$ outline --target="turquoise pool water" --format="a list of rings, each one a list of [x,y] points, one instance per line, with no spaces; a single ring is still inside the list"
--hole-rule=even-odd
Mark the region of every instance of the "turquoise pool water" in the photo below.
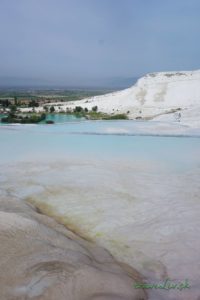
[[[58,124],[67,122],[76,121],[84,120],[84,118],[79,118],[74,115],[60,114],[47,114],[46,119],[45,121],[40,122],[40,124],[44,124],[45,122],[49,120],[54,121],[54,123]]]
[[[168,166],[183,168],[200,163],[200,137],[174,136],[156,136],[140,134],[139,127],[143,125],[130,121],[99,122],[87,121],[82,122],[70,122],[65,124],[51,125],[27,125],[5,126],[1,127],[0,135],[1,141],[1,147],[0,151],[4,160],[13,160],[32,156],[36,156],[41,158],[49,156],[54,158],[59,157],[89,157],[105,159],[126,159],[131,161],[136,160],[141,160],[159,162]],[[153,125],[149,123],[149,128]],[[127,129],[130,132],[127,134]]]
[[[54,122],[56,124],[60,124],[68,122],[77,121],[85,120],[86,119],[82,117],[78,117],[74,115],[60,114],[47,114],[46,116],[46,120],[45,120],[39,123],[41,124],[45,124],[46,122],[46,121],[50,120]],[[0,119],[6,116],[7,115],[0,114]],[[5,125],[5,124],[0,122],[0,125]]]

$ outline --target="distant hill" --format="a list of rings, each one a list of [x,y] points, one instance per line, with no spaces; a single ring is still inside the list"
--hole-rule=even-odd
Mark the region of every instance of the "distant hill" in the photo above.
[[[73,84],[72,82],[62,80],[62,81],[45,80],[43,79],[29,78],[7,77],[0,76],[0,88],[36,88],[49,88],[55,88],[78,89],[84,89],[88,90],[93,89],[105,89],[114,90],[119,89],[126,88],[133,84],[137,81],[138,77],[120,77],[112,78],[96,79],[86,80],[84,83],[78,80],[77,81],[77,82]]]

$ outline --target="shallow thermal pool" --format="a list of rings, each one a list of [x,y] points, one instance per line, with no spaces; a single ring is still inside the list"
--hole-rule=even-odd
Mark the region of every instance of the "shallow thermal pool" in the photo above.
[[[172,127],[158,123],[150,125],[128,121],[121,122],[78,122],[60,125],[46,126],[48,125],[2,126],[0,130],[0,196],[5,197],[16,197],[20,200],[26,200],[37,205],[43,212],[51,215],[85,238],[93,240],[110,251],[117,259],[134,267],[143,275],[148,282],[159,282],[167,278],[175,281],[188,279],[192,288],[182,291],[148,290],[150,299],[199,299],[200,293],[200,266],[199,255],[200,243],[199,239],[200,231],[200,139],[197,133],[190,136],[185,128],[181,129],[176,126]],[[160,135],[164,131],[165,136]]]

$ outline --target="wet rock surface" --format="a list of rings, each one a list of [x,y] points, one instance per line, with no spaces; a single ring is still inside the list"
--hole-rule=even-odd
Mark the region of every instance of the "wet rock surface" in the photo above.
[[[79,300],[91,300],[89,299],[101,300],[106,299],[137,300],[148,299],[143,290],[133,289],[134,282],[141,281],[139,274],[129,266],[123,265],[115,261],[113,257],[105,250],[81,238],[70,231],[50,218],[41,214],[32,206],[16,199],[0,199],[0,265],[1,269],[0,278],[0,299],[18,300],[33,299],[44,299],[53,300],[58,299]]]

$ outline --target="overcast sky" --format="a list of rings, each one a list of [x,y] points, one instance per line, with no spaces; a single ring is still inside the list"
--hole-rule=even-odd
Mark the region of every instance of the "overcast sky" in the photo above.
[[[139,76],[148,72],[174,70],[190,70],[200,68],[200,0],[194,0],[16,0],[0,0],[0,79],[11,78],[22,80],[39,80],[50,83],[72,85],[97,85],[113,79],[121,79]]]

